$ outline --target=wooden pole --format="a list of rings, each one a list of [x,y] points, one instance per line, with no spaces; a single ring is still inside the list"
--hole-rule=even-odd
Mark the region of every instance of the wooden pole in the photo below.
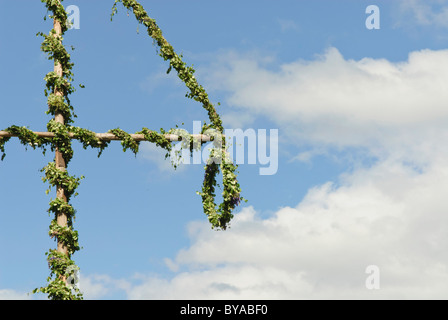
[[[62,171],[66,171],[66,164],[62,154],[56,146],[55,153],[55,160],[56,168]],[[66,214],[62,212],[58,212],[56,215],[56,221],[59,226],[63,227],[67,227],[68,218]],[[53,27],[55,31],[55,37],[61,39],[62,37],[62,28],[61,23],[55,16],[53,23]],[[56,194],[57,198],[67,203],[67,199],[64,187],[58,184]],[[69,257],[68,249],[60,239],[58,239],[57,247],[57,251]],[[55,59],[54,64],[54,71],[58,77],[63,77],[63,70],[60,62]],[[64,124],[65,120],[63,115],[59,111],[55,115],[55,122],[59,123]],[[64,93],[62,89],[55,86],[54,93],[56,96],[63,97]],[[61,275],[61,279],[66,283],[66,277]]]
[[[99,139],[103,141],[117,141],[121,139],[112,133],[95,133],[95,136]],[[192,134],[193,138],[206,142],[213,140],[213,136],[211,136],[200,134]],[[32,132],[39,137],[44,138],[52,138],[56,135],[52,132]],[[178,135],[172,134],[165,134],[164,137],[170,141],[181,141],[183,137]],[[130,134],[131,138],[137,141],[146,141],[144,134]],[[0,138],[5,137],[15,137],[15,135],[6,131],[0,131]],[[69,137],[73,139],[76,137],[73,133],[69,133]]]

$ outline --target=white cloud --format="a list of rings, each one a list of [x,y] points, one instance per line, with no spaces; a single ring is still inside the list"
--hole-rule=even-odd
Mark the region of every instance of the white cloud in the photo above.
[[[351,148],[357,146],[382,157],[369,168],[358,167],[352,172],[343,174],[339,179],[311,188],[305,198],[295,207],[284,207],[268,218],[260,218],[256,208],[248,207],[236,215],[231,228],[224,232],[212,231],[206,222],[193,222],[188,227],[191,245],[165,261],[169,269],[174,272],[173,277],[141,276],[137,280],[122,280],[121,287],[130,299],[349,299],[445,299],[448,293],[448,221],[446,195],[448,188],[448,160],[446,147],[448,140],[448,92],[444,89],[448,80],[448,50],[411,52],[408,61],[397,63],[366,58],[358,61],[346,59],[333,47],[314,61],[298,61],[280,66],[278,70],[269,69],[262,62],[232,53],[223,56],[220,66],[208,80],[228,92],[228,102],[254,116],[262,113],[295,137],[303,142],[315,147],[314,153],[331,154],[329,147]],[[364,272],[370,264],[380,268],[381,286],[379,290],[368,290],[364,284],[368,275]],[[312,153],[297,156],[301,161],[311,161]]]
[[[97,275],[97,274],[86,276],[82,274],[79,279],[79,288],[83,295],[84,299],[97,299],[106,295],[111,291],[110,284],[113,280],[109,276],[105,275]]]
[[[244,209],[236,218],[230,231],[222,233],[211,232],[205,223],[191,224],[189,231],[193,244],[189,249],[180,251],[175,261],[178,265],[189,266],[190,270],[163,284],[174,288],[179,298],[184,294],[178,281],[194,278],[197,286],[202,288],[199,293],[219,298],[283,298],[444,298],[448,292],[445,285],[448,280],[448,257],[444,254],[448,238],[446,231],[448,206],[444,200],[448,186],[448,166],[435,166],[421,174],[397,163],[383,162],[370,169],[360,170],[343,178],[339,186],[330,183],[311,189],[303,201],[295,208],[287,207],[281,209],[268,219],[260,219],[253,208]],[[381,289],[376,293],[365,288],[365,268],[370,264],[378,265],[381,271]],[[234,289],[230,292],[217,290],[216,295],[209,289],[215,283],[222,283]],[[143,285],[138,291],[144,296]]]
[[[256,56],[251,57],[231,52],[224,54],[209,72],[208,85],[219,88],[227,93],[229,105],[252,115],[262,115],[276,123],[288,137],[294,137],[293,142],[311,144],[315,147],[360,147],[365,148],[375,155],[404,157],[411,158],[415,161],[426,161],[427,149],[437,149],[444,152],[440,147],[447,138],[448,109],[446,105],[448,93],[444,86],[448,81],[448,50],[426,50],[411,52],[407,61],[394,63],[384,59],[365,58],[357,61],[344,58],[336,48],[330,48],[327,52],[310,61],[299,60],[281,65],[275,70]]]
[[[295,207],[283,207],[267,219],[262,219],[253,207],[247,207],[235,216],[231,228],[224,232],[213,231],[206,222],[191,222],[188,227],[191,246],[181,251],[172,259],[166,259],[168,266],[174,273],[172,278],[142,275],[118,282],[130,299],[445,299],[448,293],[448,258],[446,254],[448,241],[448,205],[445,199],[448,188],[448,161],[429,166],[422,172],[392,161],[383,161],[368,169],[360,169],[351,174],[343,175],[338,183],[329,182],[311,189],[303,200]],[[368,276],[365,272],[368,265],[377,265],[380,270],[380,290],[368,290],[364,284]]]
[[[404,15],[399,23],[403,24],[406,17],[409,23],[427,26],[432,25],[445,28],[448,27],[448,1],[444,0],[401,0],[400,3],[400,9]],[[412,16],[409,19],[409,13]]]
[[[247,113],[238,112],[230,111],[231,112],[224,113],[222,116],[222,120],[226,125],[226,129],[233,129],[242,128],[240,129],[246,128],[253,123],[254,119],[255,118],[253,114]]]
[[[300,29],[296,22],[294,20],[286,19],[279,19],[277,20],[280,26],[282,32],[290,31],[294,31],[296,32],[300,31]]]
[[[79,288],[83,295],[83,298],[87,300],[100,299],[110,296],[112,294],[128,291],[131,285],[129,280],[118,279],[114,279],[108,275],[100,274],[87,274],[81,273],[79,280]]]
[[[246,108],[272,116],[277,120],[290,122],[297,120],[307,123],[323,118],[331,124],[333,116],[338,120],[344,120],[343,125],[350,124],[350,128],[356,124],[360,127],[365,125],[387,127],[412,125],[416,123],[431,121],[448,116],[448,111],[443,102],[448,96],[444,86],[448,77],[448,50],[442,51],[425,50],[411,53],[407,62],[393,63],[386,60],[377,60],[366,58],[359,61],[346,60],[336,48],[330,48],[327,52],[313,61],[298,61],[280,66],[280,71],[270,71],[258,65],[256,61],[243,58],[234,57],[228,61],[228,67],[217,71],[216,80],[231,93],[229,100],[233,105]]]
[[[26,293],[15,291],[17,290],[5,289],[0,289],[0,300],[26,300],[31,299],[31,296]]]

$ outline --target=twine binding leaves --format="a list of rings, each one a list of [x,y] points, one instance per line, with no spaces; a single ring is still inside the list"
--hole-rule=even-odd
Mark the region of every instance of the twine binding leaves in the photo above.
[[[208,114],[211,124],[204,123],[201,133],[214,136],[210,157],[206,165],[202,192],[197,193],[202,196],[203,208],[213,228],[226,229],[233,216],[231,212],[243,199],[240,194],[241,189],[236,177],[237,166],[232,163],[226,151],[221,120],[203,87],[199,85],[194,75],[195,70],[187,65],[163,36],[154,19],[149,18],[142,6],[135,0],[116,0],[113,6],[112,16],[117,12],[116,3],[121,2],[127,10],[132,10],[137,20],[143,24],[159,49],[159,54],[165,61],[169,61],[169,73],[173,68],[189,90],[185,97],[199,101]],[[60,0],[41,0],[45,5],[50,18],[60,21],[62,32],[59,36],[53,28],[48,35],[40,32],[36,34],[44,38],[40,49],[48,55],[48,59],[61,66],[62,76],[51,70],[45,77],[46,85],[44,90],[48,106],[47,114],[54,116],[62,115],[64,119],[63,124],[52,119],[48,121],[47,130],[54,133],[53,138],[42,138],[26,127],[11,126],[4,130],[18,137],[23,145],[41,149],[44,154],[48,145],[53,152],[58,149],[67,165],[73,157],[73,150],[71,146],[71,139],[79,140],[85,149],[89,147],[98,149],[100,156],[110,142],[100,140],[92,131],[70,125],[76,117],[68,96],[76,90],[72,85],[73,77],[72,69],[74,65],[70,59],[70,55],[63,44],[63,36],[67,29],[67,14]],[[55,162],[51,162],[41,170],[44,174],[43,181],[50,184],[47,195],[52,187],[62,187],[67,201],[57,198],[50,201],[48,212],[53,213],[55,218],[50,222],[49,235],[67,248],[67,255],[51,248],[46,254],[51,276],[47,277],[48,286],[34,289],[33,293],[41,292],[48,294],[49,299],[64,300],[83,299],[78,288],[66,284],[65,280],[72,275],[73,270],[79,269],[70,257],[80,249],[77,230],[72,229],[76,211],[69,202],[71,197],[77,195],[76,190],[82,178],[69,175],[66,170],[57,168]],[[158,132],[144,128],[137,134],[143,134],[146,141],[153,143],[167,151],[166,157],[172,155],[173,142],[166,138],[165,134],[177,134],[182,137],[182,148],[190,148],[190,152],[200,149],[205,142],[196,140],[193,136],[177,127],[166,132],[163,128]],[[131,150],[136,155],[140,145],[126,132],[118,128],[109,130],[121,140],[124,151]],[[223,201],[218,207],[215,203],[216,178],[221,170],[223,179]],[[5,145],[11,138],[0,138],[1,161],[5,156]],[[67,226],[58,225],[57,218],[61,213],[67,217]],[[177,166],[172,158],[173,166]]]

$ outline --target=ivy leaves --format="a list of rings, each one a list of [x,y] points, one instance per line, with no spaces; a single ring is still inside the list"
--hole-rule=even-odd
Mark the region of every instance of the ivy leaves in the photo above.
[[[59,186],[64,188],[65,194],[68,202],[72,195],[77,195],[75,191],[78,187],[81,180],[85,177],[81,176],[80,178],[73,177],[68,174],[67,171],[57,168],[55,162],[50,162],[47,166],[40,170],[44,172],[44,176],[41,181],[50,183],[50,187],[57,187]]]
[[[0,151],[2,155],[0,159],[2,161],[3,161],[6,155],[5,150],[5,144],[11,139],[9,138],[0,137]]]
[[[99,150],[98,155],[98,157],[100,157],[105,148],[108,146],[109,142],[100,140],[101,139],[97,138],[94,132],[87,129],[71,126],[70,125],[69,130],[72,134],[73,132],[73,138],[79,140],[82,144],[84,149],[87,149],[88,147],[95,148]]]
[[[52,249],[50,249],[46,254],[48,263],[51,273],[47,280],[50,283],[45,287],[37,288],[32,291],[33,294],[40,292],[43,293],[48,294],[48,298],[52,300],[82,300],[83,297],[78,288],[69,287],[64,280],[73,275],[73,274],[77,268],[74,262],[69,257],[64,254]],[[54,280],[51,276],[55,276]]]
[[[46,138],[42,138],[38,136],[32,131],[24,126],[20,127],[15,125],[8,127],[5,131],[17,136],[22,145],[26,147],[30,146],[34,149],[39,148],[42,148],[44,155],[46,150],[46,145],[50,144],[51,140]],[[8,138],[4,138],[0,140],[0,149],[2,153],[2,161],[5,156],[4,143],[10,139]],[[4,139],[2,148],[1,141]]]
[[[123,147],[123,151],[126,152],[126,150],[130,149],[135,154],[137,154],[139,150],[139,143],[132,138],[130,134],[118,128],[114,129],[108,131],[112,133],[120,139]]]

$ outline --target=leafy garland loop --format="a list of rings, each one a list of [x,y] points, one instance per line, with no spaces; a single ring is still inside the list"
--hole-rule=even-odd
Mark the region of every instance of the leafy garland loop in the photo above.
[[[121,2],[126,9],[132,10],[138,22],[143,24],[159,49],[159,54],[165,61],[169,61],[169,72],[174,69],[190,91],[185,96],[199,102],[208,113],[211,124],[204,124],[201,133],[213,136],[214,146],[210,151],[210,156],[204,168],[205,172],[201,195],[205,214],[207,215],[212,227],[225,230],[233,216],[231,212],[243,199],[240,194],[241,189],[236,177],[237,166],[233,164],[226,151],[222,122],[204,88],[199,84],[194,76],[195,69],[186,65],[163,36],[154,19],[150,18],[142,6],[135,0],[115,0],[112,10],[111,19],[117,11],[117,3]],[[61,23],[62,34],[58,35],[53,28],[48,35],[41,32],[35,34],[44,38],[40,49],[47,54],[48,58],[61,66],[62,76],[51,70],[45,77],[46,85],[44,92],[47,99],[48,109],[46,113],[52,116],[59,114],[63,116],[64,123],[55,122],[54,118],[47,123],[47,130],[55,135],[51,138],[40,137],[28,128],[13,125],[4,130],[18,137],[23,146],[41,149],[44,154],[49,146],[52,151],[58,150],[62,155],[67,165],[73,157],[72,138],[80,141],[85,149],[89,147],[98,149],[100,156],[109,143],[98,138],[94,132],[70,125],[76,116],[68,96],[74,92],[72,69],[74,65],[70,59],[70,55],[63,44],[63,36],[67,29],[67,14],[60,0],[42,0],[50,14],[49,18],[57,20]],[[46,254],[51,273],[47,280],[48,286],[34,289],[33,293],[41,292],[48,294],[49,299],[62,300],[83,299],[79,289],[68,286],[64,280],[71,276],[77,267],[71,256],[80,249],[77,230],[72,229],[76,211],[69,202],[71,197],[77,195],[76,190],[83,178],[69,175],[67,171],[57,168],[55,162],[51,162],[41,170],[44,174],[43,181],[49,183],[47,195],[52,187],[63,186],[66,201],[58,198],[50,200],[48,212],[55,215],[49,226],[49,235],[67,248],[68,256],[51,248]],[[182,147],[199,150],[204,142],[196,139],[184,130],[178,128],[167,131],[162,129],[158,132],[144,128],[136,134],[143,134],[146,141],[153,143],[167,151],[166,158],[170,155],[173,148],[173,143],[164,134],[176,134],[182,137]],[[139,143],[123,130],[117,128],[109,131],[121,140],[123,151],[131,150],[134,154],[138,153]],[[215,188],[217,184],[216,178],[221,169],[223,179],[223,202],[217,207],[215,203]],[[0,138],[1,161],[5,156],[5,145],[11,138]],[[63,213],[67,218],[67,227],[59,226],[56,217]],[[62,91],[62,96],[54,93]],[[171,160],[176,168],[175,161]]]

